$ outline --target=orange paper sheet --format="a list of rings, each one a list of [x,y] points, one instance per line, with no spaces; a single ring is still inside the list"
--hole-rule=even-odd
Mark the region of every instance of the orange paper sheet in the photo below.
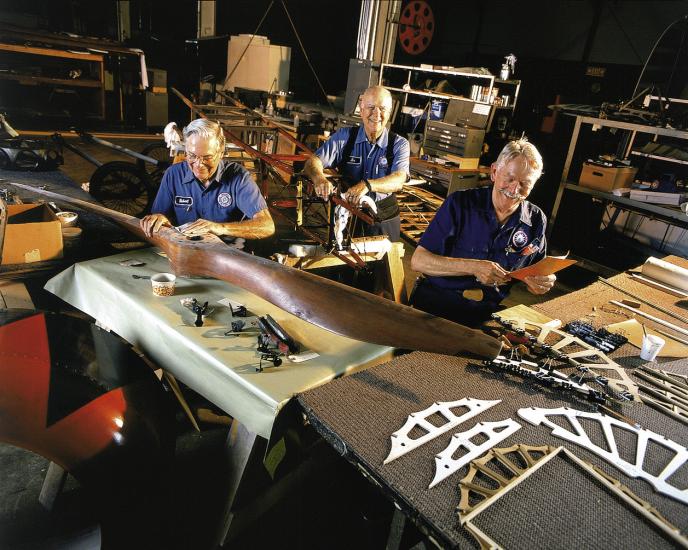
[[[547,256],[540,261],[532,265],[509,273],[510,277],[523,281],[526,277],[533,276],[545,276],[553,274],[576,263],[576,260],[569,259],[565,256]]]

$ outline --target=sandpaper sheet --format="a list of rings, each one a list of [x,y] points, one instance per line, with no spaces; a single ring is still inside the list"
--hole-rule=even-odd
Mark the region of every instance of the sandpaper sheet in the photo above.
[[[545,276],[553,274],[576,263],[576,260],[568,259],[564,257],[547,256],[535,264],[510,272],[509,276],[523,281],[526,277],[533,276]]]
[[[629,343],[639,349],[642,347],[642,341],[644,336],[643,325],[635,319],[630,319],[625,321],[609,325],[607,328],[610,332],[620,334],[628,338]],[[645,332],[659,337],[665,340],[665,344],[657,356],[661,357],[688,357],[688,346],[674,340],[662,333],[657,332],[651,328],[645,328]]]

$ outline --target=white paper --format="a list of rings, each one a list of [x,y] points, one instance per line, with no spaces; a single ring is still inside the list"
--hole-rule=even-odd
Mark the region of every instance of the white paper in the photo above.
[[[489,104],[487,104],[475,103],[472,112],[476,114],[485,115],[489,115],[491,107]]]
[[[305,351],[298,354],[288,355],[287,357],[291,362],[298,363],[302,362],[319,357],[318,353],[310,351]]]
[[[146,263],[139,260],[133,259],[128,259],[119,262],[119,265],[127,267],[142,266]]]

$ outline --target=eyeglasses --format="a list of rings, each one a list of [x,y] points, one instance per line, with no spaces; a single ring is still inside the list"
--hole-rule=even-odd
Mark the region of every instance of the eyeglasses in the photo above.
[[[385,114],[391,111],[391,107],[387,106],[381,106],[369,104],[363,106],[363,109],[370,112],[374,112],[376,108],[380,110],[381,114]]]
[[[523,196],[527,196],[533,188],[535,181],[529,180],[522,181],[510,175],[503,176],[502,182],[511,187],[515,183],[517,183],[518,193]]]
[[[186,160],[190,163],[188,164],[193,164],[199,161],[203,164],[211,164],[218,156],[219,152],[215,152],[217,153],[198,156],[193,153],[186,153]]]

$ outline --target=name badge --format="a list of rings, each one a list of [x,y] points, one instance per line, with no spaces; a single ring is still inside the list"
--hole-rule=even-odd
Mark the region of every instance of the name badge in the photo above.
[[[350,156],[348,160],[347,161],[348,164],[355,164],[360,165],[361,163],[361,157],[359,156]]]
[[[184,207],[193,205],[193,198],[191,197],[175,196],[174,201],[175,206],[182,206]]]

